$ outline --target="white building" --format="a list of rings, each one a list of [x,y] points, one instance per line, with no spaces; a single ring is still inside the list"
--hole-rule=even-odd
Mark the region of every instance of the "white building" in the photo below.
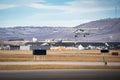
[[[30,46],[20,46],[20,50],[30,50]]]
[[[80,50],[86,49],[80,44],[78,47],[79,51]]]
[[[33,37],[33,42],[37,42],[37,38]]]

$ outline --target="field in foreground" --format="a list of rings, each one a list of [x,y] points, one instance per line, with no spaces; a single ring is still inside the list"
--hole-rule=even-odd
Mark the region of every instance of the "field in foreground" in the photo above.
[[[42,69],[120,69],[120,66],[96,66],[82,65],[0,65],[0,70],[29,70]]]
[[[37,58],[40,58],[36,60],[38,61],[43,61],[44,60],[45,61],[72,61],[87,62],[102,62],[103,60],[103,55],[101,54],[48,54],[45,56],[45,60],[44,59],[44,57],[42,56],[37,56]],[[35,61],[34,58],[35,57],[31,54],[0,54],[0,62],[11,61]],[[105,54],[104,56],[106,61],[109,62],[120,62],[120,55],[116,56],[113,56],[109,54]]]
[[[102,62],[103,60],[103,54],[97,52],[99,51],[95,50],[91,50],[91,52],[86,50],[82,51],[67,51],[67,52],[68,53],[64,53],[62,52],[66,52],[66,51],[50,51],[54,53],[55,54],[51,54],[49,50],[48,54],[45,56],[45,61],[72,61],[87,62]],[[34,56],[31,51],[27,51],[13,50],[14,51],[10,50],[3,51],[5,50],[1,51],[0,52],[0,62],[11,61],[34,61]],[[105,54],[104,56],[106,61],[109,62],[120,62],[120,55],[116,56],[110,55],[112,54]],[[42,56],[36,56],[39,57],[39,60],[36,61],[43,61],[44,59],[44,57]],[[83,52],[88,52],[84,54]],[[77,53],[80,52],[79,54]],[[60,52],[58,53],[56,52]],[[61,52],[61,55],[60,53]]]
[[[68,53],[63,54],[63,52],[66,52],[66,51],[62,51],[62,53],[60,54],[61,51],[54,51],[55,54],[48,53],[45,57],[45,60],[44,59],[44,57],[42,56],[36,56],[41,58],[38,59],[40,60],[36,60],[36,61],[63,61],[64,63],[64,61],[68,62],[66,61],[81,62],[103,62],[103,54],[99,53],[94,52],[96,51],[90,51],[94,53],[89,53],[89,51],[85,51],[88,53],[85,54],[81,53],[77,54],[79,53],[71,53],[71,52],[70,50],[70,55],[68,51],[67,52]],[[25,70],[40,69],[120,69],[120,66],[96,66],[80,65],[0,65],[0,70]],[[35,61],[34,58],[34,54],[33,56],[31,53],[28,53],[32,51],[3,51],[5,52],[1,51],[0,54],[0,62],[12,62],[27,61]],[[105,61],[110,62],[120,62],[120,55],[116,56],[114,56],[110,54],[105,54],[104,57],[105,57]],[[23,53],[27,53],[28,54],[23,54]],[[59,52],[59,54],[56,53]],[[76,52],[78,52],[77,50]]]

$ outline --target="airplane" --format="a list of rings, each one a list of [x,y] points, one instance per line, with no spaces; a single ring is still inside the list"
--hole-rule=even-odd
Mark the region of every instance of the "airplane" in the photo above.
[[[75,37],[79,37],[77,36],[82,35],[85,37],[87,36],[85,35],[90,35],[90,32],[89,34],[88,30],[95,29],[97,30],[101,28],[81,28],[76,30],[72,33],[75,33]]]
[[[75,35],[75,37],[78,37],[78,35],[84,35],[85,38],[87,34],[88,36],[89,34],[89,32],[85,30],[81,29],[78,29],[74,31]]]

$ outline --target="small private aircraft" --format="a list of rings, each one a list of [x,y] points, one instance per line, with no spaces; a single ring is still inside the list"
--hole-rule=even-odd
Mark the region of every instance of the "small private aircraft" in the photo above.
[[[84,35],[84,37],[87,35],[89,35],[89,32],[85,30],[81,29],[76,29],[78,30],[74,31],[75,35],[75,37],[78,37],[80,35]]]
[[[87,30],[93,30],[94,29],[98,30],[100,28],[82,28],[84,29],[81,28],[79,29],[78,29],[73,32],[75,35],[75,37],[79,37],[77,36],[82,35],[85,37],[87,36],[85,35],[90,35],[90,32]]]

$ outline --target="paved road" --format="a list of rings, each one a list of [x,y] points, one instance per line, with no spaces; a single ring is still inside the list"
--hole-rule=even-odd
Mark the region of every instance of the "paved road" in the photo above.
[[[14,70],[6,71],[8,70],[0,71],[0,80],[120,80],[120,70],[116,70],[102,69],[51,69],[49,70]]]
[[[46,64],[44,65],[48,64],[52,65],[53,63],[53,65],[55,64],[58,65],[56,64],[63,65],[105,65],[105,63],[101,62],[58,62],[50,61],[46,62],[48,61],[36,62],[31,62],[27,61],[29,62],[0,62],[0,65],[33,65]],[[112,66],[120,66],[120,62],[108,62],[107,65]]]

